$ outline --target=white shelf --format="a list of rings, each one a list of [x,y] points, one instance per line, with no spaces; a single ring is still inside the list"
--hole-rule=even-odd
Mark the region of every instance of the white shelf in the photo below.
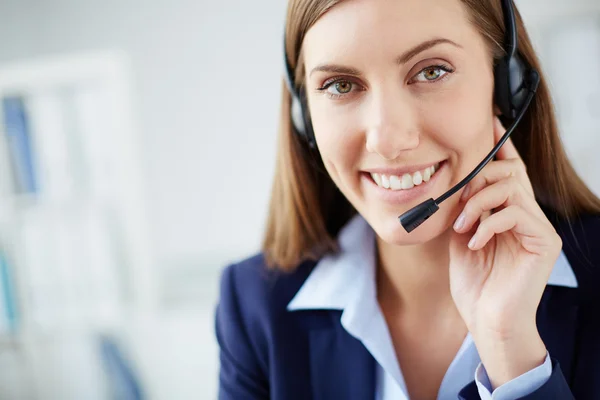
[[[15,360],[0,357],[0,368],[12,367],[22,363],[25,386],[40,395],[49,382],[51,369],[64,357],[71,357],[63,373],[69,368],[75,370],[84,365],[91,383],[97,385],[103,380],[98,342],[99,336],[105,333],[119,335],[132,315],[151,315],[156,312],[157,292],[144,191],[142,184],[142,161],[139,151],[141,142],[133,114],[130,62],[121,52],[106,51],[30,60],[0,66],[0,99],[15,95],[24,100],[29,119],[36,176],[40,179],[39,194],[14,194],[13,177],[7,171],[14,166],[14,149],[7,141],[3,111],[0,106],[0,251],[6,254],[15,286],[17,317],[17,332],[4,334],[0,322],[0,350],[14,348]],[[1,388],[14,386],[6,375],[0,381]],[[70,393],[83,393],[90,390],[96,395],[97,390],[83,387]],[[70,391],[72,383],[65,381],[61,388]]]
[[[102,51],[22,61],[0,66],[0,99],[11,96],[22,98],[26,104],[36,174],[40,181],[39,194],[15,194],[10,170],[14,161],[9,157],[14,150],[7,141],[3,111],[0,106],[0,251],[7,253],[15,287],[19,331],[4,334],[0,322],[0,346],[57,339],[67,335],[90,336],[96,333],[119,330],[130,313],[153,314],[157,300],[153,260],[142,180],[139,133],[133,118],[130,62],[121,52]]]

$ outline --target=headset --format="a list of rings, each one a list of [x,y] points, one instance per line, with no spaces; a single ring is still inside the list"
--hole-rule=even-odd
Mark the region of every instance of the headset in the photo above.
[[[439,205],[466,185],[490,162],[518,125],[529,107],[540,83],[540,75],[519,56],[518,50],[516,20],[512,0],[501,0],[505,25],[505,38],[504,49],[506,54],[496,65],[494,71],[495,87],[494,97],[496,105],[504,118],[513,122],[506,132],[492,150],[468,176],[435,200],[431,198],[407,211],[397,218],[408,233],[412,232],[439,209]],[[305,88],[296,88],[294,81],[294,74],[289,62],[285,46],[285,34],[284,37],[285,81],[291,96],[291,120],[295,131],[308,145],[311,149],[316,150],[316,141],[307,105]]]

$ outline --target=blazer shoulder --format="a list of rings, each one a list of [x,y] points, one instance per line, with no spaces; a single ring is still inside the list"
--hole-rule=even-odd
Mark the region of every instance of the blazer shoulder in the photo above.
[[[268,267],[263,254],[259,253],[240,262],[229,265],[224,269],[221,275],[220,296],[221,300],[228,296],[234,296],[242,314],[252,314],[262,318],[285,312],[288,304],[299,290],[316,264],[313,260],[300,263],[292,272],[286,272]]]
[[[238,375],[248,387],[262,394],[255,398],[263,398],[267,392],[265,388],[269,367],[269,348],[272,344],[274,329],[279,321],[287,315],[287,306],[315,265],[310,262],[301,263],[291,274],[268,268],[261,253],[240,262],[226,266],[221,275],[219,297],[215,315],[215,334],[220,347],[221,371],[221,385],[231,384],[234,388],[238,383],[228,382]],[[238,371],[231,375],[232,370]]]

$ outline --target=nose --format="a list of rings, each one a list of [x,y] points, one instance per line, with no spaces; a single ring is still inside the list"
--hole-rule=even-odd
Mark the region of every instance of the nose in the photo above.
[[[368,152],[378,154],[386,160],[395,160],[402,152],[416,148],[419,144],[419,136],[417,124],[418,119],[416,110],[410,105],[410,100],[405,98],[398,88],[387,88],[377,95],[372,95],[367,111],[366,148]]]

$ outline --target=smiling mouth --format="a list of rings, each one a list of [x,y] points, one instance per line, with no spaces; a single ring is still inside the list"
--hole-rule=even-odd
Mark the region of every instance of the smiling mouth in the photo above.
[[[423,185],[430,180],[433,175],[437,172],[444,161],[437,163],[420,171],[418,171],[412,174],[406,173],[401,176],[381,174],[374,173],[370,173],[372,180],[380,187],[392,191],[396,191],[409,190],[417,186]]]

